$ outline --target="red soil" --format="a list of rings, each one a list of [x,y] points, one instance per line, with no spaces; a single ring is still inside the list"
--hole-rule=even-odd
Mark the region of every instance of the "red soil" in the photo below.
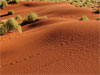
[[[9,9],[15,10],[15,14],[11,16],[5,16],[0,19],[6,19],[10,17],[14,17],[18,14],[19,14],[24,17],[29,13],[33,11],[34,11],[40,15],[38,16],[42,16],[46,15],[50,18],[44,19],[42,19],[34,23],[23,26],[23,33],[12,33],[2,36],[0,36],[0,45],[1,57],[0,70],[1,74],[80,74],[78,75],[87,74],[99,74],[99,26],[100,22],[96,21],[95,18],[99,15],[92,13],[94,12],[90,9],[86,8],[77,8],[67,3],[62,2],[58,3],[38,2],[23,2],[17,5],[10,5],[5,9],[0,11],[3,16]],[[83,22],[76,20],[78,19],[82,16],[84,16],[84,15],[89,17],[91,19],[88,21],[81,21]]]

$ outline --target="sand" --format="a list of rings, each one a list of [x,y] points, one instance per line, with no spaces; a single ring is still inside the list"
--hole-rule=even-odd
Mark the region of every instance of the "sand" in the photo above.
[[[100,15],[93,13],[93,10],[86,8],[78,8],[71,5],[67,3],[62,2],[58,3],[46,2],[22,2],[22,3],[15,5],[10,5],[5,9],[0,11],[2,15],[6,14],[9,9],[15,10],[15,14],[10,16],[4,16],[0,18],[3,19],[7,19],[10,17],[14,17],[18,14],[19,14],[24,17],[33,11],[39,14],[39,16],[47,16],[49,17],[45,19],[41,19],[35,23],[27,24],[23,26],[22,25],[23,33],[10,33],[3,36],[0,36],[0,48],[1,56],[0,71],[1,75],[6,74],[23,74],[21,75],[28,74],[47,74],[45,75],[52,74],[59,74],[72,75],[77,74],[81,75],[85,74],[95,75],[99,75],[99,26],[100,22],[94,19]],[[89,17],[89,21],[78,21],[79,18],[84,15]]]

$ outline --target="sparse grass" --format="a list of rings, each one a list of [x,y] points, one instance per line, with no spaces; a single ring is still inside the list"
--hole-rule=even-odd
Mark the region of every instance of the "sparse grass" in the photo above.
[[[18,20],[23,18],[19,15],[17,15],[15,19]]]
[[[79,19],[80,21],[84,21],[88,20],[88,17],[86,16],[84,16]]]
[[[49,18],[46,16],[42,16],[39,18],[44,19]]]
[[[95,19],[99,21],[100,21],[100,16]]]

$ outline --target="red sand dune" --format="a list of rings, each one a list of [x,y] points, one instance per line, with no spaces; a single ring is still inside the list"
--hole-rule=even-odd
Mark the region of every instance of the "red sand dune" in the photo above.
[[[22,3],[18,5],[14,5],[12,8],[10,4],[6,9],[0,11],[3,14],[7,12],[7,10],[12,9],[16,10],[16,13],[12,17],[16,16],[18,14],[22,15],[23,17],[27,15],[30,12],[34,11],[40,15],[41,16],[46,15],[50,18],[40,20],[34,23],[23,26],[23,33],[13,33],[7,34],[3,36],[0,36],[0,45],[1,57],[0,70],[1,74],[77,74],[81,75],[84,74],[88,74],[92,75],[99,74],[99,26],[100,22],[96,21],[95,19],[98,15],[91,12],[94,12],[90,9],[82,8],[77,8],[67,3],[62,2],[60,3],[37,2],[22,2]],[[84,15],[89,16],[91,20],[87,21],[78,21],[77,19]],[[6,17],[2,17],[2,19],[6,19],[11,16],[5,16]]]

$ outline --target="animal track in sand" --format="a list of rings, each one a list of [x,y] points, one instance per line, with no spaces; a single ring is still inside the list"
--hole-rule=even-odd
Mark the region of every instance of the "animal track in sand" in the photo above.
[[[3,65],[0,65],[0,68],[4,67],[8,65],[12,65],[16,64],[21,63],[32,58],[32,57],[40,55],[40,53],[36,53],[34,56],[30,56],[26,57],[21,60],[13,62],[8,63]]]

